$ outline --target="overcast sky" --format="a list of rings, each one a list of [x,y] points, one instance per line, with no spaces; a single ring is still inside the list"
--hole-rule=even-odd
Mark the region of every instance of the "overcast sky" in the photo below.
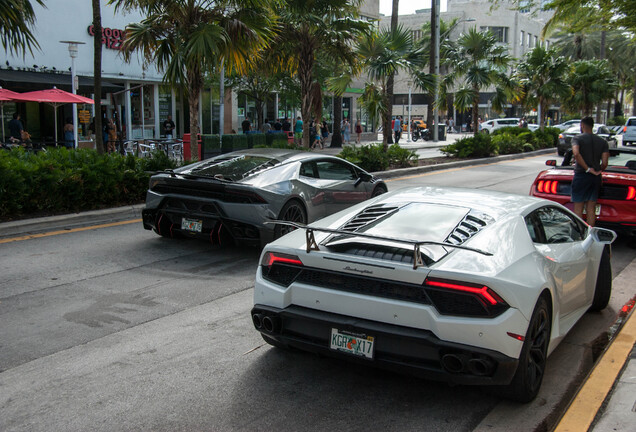
[[[431,0],[399,0],[399,15],[414,14],[415,10],[424,9],[430,8]],[[392,10],[392,0],[380,0],[380,13],[390,17]],[[441,7],[441,11],[446,11],[446,0],[440,0]]]

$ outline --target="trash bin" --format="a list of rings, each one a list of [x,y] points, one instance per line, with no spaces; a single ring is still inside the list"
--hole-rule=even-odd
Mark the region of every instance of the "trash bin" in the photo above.
[[[191,145],[190,147],[191,141],[191,135],[192,134],[188,133],[183,135],[183,144],[184,160],[192,160]],[[202,148],[201,141],[201,137],[199,133],[198,138],[198,160],[202,160],[201,154]]]
[[[444,124],[440,124],[439,126],[438,124],[438,141],[445,141],[446,139],[446,127]]]

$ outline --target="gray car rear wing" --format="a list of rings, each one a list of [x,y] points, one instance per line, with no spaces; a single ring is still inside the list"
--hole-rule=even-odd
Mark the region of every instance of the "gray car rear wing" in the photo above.
[[[492,253],[478,249],[446,242],[430,241],[419,241],[367,234],[353,231],[347,231],[334,229],[315,227],[310,226],[288,221],[277,221],[272,221],[264,222],[264,224],[283,225],[305,230],[306,242],[306,251],[308,254],[312,250],[318,251],[320,250],[314,236],[314,232],[321,232],[346,236],[351,237],[358,237],[376,240],[381,240],[405,244],[413,247],[413,268],[416,269],[420,266],[424,266],[420,251],[420,246],[425,245],[434,245],[470,251],[487,256],[492,256]]]

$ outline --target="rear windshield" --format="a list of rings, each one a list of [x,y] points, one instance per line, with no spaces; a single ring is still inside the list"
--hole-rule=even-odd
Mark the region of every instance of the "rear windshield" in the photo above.
[[[241,156],[228,159],[216,160],[208,164],[203,164],[196,167],[191,170],[191,174],[210,176],[232,181],[237,181],[242,179],[263,169],[276,165],[278,161],[272,158],[261,156],[242,155]]]

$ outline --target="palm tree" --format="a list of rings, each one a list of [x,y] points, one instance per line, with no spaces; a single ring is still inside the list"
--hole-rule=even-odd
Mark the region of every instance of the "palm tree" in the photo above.
[[[123,45],[124,57],[129,60],[133,52],[140,51],[147,62],[154,62],[160,70],[165,72],[164,81],[174,87],[185,87],[188,93],[192,155],[195,160],[198,156],[197,136],[199,132],[199,96],[204,84],[204,74],[223,62],[228,71],[246,72],[250,58],[259,54],[269,43],[274,35],[277,17],[273,10],[276,0],[110,0],[118,9],[129,10],[138,9],[147,16],[143,21],[127,26],[127,37]]]
[[[574,63],[567,79],[573,90],[572,94],[566,101],[567,105],[575,110],[579,110],[584,116],[591,114],[594,105],[611,98],[617,85],[614,76],[607,64],[607,60],[582,60]]]
[[[398,26],[395,30],[385,29],[368,35],[361,40],[356,51],[372,83],[367,84],[363,101],[378,108],[370,111],[371,115],[377,113],[381,115],[383,128],[383,144],[386,149],[392,132],[390,127],[391,117],[390,90],[387,85],[390,77],[401,71],[406,71],[412,76],[415,85],[422,89],[431,89],[433,81],[432,75],[420,72],[426,60],[421,51],[414,46],[410,30]],[[382,101],[377,101],[380,94]]]
[[[523,94],[522,101],[527,106],[534,106],[539,105],[541,114],[539,121],[540,128],[544,130],[544,116],[550,103],[556,101],[563,99],[570,95],[571,89],[566,80],[567,74],[569,70],[569,63],[563,56],[557,56],[555,51],[551,49],[547,50],[541,46],[537,46],[532,51],[528,52],[523,60],[518,64],[516,75],[521,85]]]
[[[27,51],[33,55],[33,48],[39,49],[39,45],[30,30],[35,23],[35,16],[32,4],[29,0],[0,0],[0,40],[3,46],[4,50],[12,54],[25,56]],[[44,6],[44,0],[35,0],[39,5]]]
[[[101,37],[96,36],[102,34],[101,11],[101,7],[100,0],[92,0],[93,22],[93,26],[95,34],[94,41],[94,66],[93,70],[94,82],[94,95],[95,93],[94,108],[96,114],[94,120],[96,149],[98,153],[103,154],[105,150],[105,143],[103,142],[101,104],[102,83],[101,76],[102,52],[102,42]]]
[[[512,60],[507,52],[507,48],[497,43],[496,38],[489,32],[483,33],[479,32],[473,27],[466,33],[460,35],[455,46],[450,50],[444,63],[453,69],[442,79],[442,90],[440,100],[445,101],[448,90],[459,83],[459,88],[455,93],[455,107],[462,111],[472,107],[472,124],[475,135],[479,130],[478,120],[480,93],[484,90],[494,86],[495,94],[492,100],[492,105],[495,110],[502,111],[504,104],[516,97],[518,93],[515,83],[509,76],[509,66]]]
[[[286,0],[284,6],[279,10],[281,26],[279,34],[272,44],[275,51],[270,58],[276,58],[280,68],[294,72],[299,79],[301,91],[301,114],[304,121],[303,146],[309,147],[309,122],[313,112],[319,111],[316,106],[322,102],[321,85],[315,78],[316,59],[319,53],[346,64],[353,63],[352,48],[354,41],[369,29],[370,24],[363,20],[357,19],[360,0]]]

